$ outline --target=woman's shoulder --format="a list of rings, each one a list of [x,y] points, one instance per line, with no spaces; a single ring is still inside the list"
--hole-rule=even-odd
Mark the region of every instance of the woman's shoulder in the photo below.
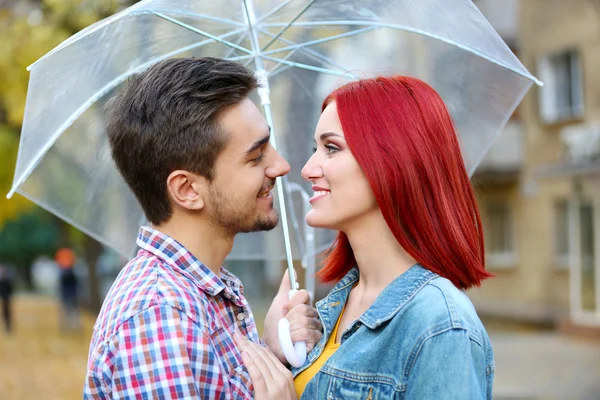
[[[470,336],[479,341],[487,341],[487,333],[471,301],[464,291],[457,288],[447,279],[437,276],[422,287],[405,309],[401,318],[404,322],[410,324],[414,329],[419,330],[428,335],[432,335],[452,329],[460,329],[468,331]]]

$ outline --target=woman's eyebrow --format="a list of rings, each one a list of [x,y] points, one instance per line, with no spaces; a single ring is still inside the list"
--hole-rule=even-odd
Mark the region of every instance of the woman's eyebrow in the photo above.
[[[342,136],[336,133],[332,132],[326,132],[322,134],[321,133],[320,137],[319,137],[321,141],[323,141],[329,137],[335,136],[338,137],[342,137]],[[316,141],[314,138],[313,141],[314,142],[316,143]]]

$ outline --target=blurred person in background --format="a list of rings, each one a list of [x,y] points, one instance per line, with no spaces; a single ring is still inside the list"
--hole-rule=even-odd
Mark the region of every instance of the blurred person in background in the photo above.
[[[0,263],[0,296],[2,317],[5,330],[9,334],[12,330],[12,308],[11,301],[14,290],[14,280],[11,271],[4,265]]]
[[[78,308],[78,279],[74,269],[76,261],[76,257],[74,253],[70,248],[65,247],[58,250],[55,255],[55,261],[59,269],[59,286],[61,305],[60,327],[64,330],[79,330],[81,327]]]
[[[483,234],[480,216],[462,156],[452,118],[439,95],[427,83],[414,78],[398,76],[367,79],[349,83],[331,93],[323,103],[321,116],[316,129],[314,153],[302,170],[303,178],[312,182],[314,193],[306,220],[310,226],[338,230],[338,235],[319,273],[321,280],[337,284],[328,296],[316,304],[324,327],[323,337],[310,354],[304,366],[294,370],[294,385],[287,382],[277,361],[265,355],[264,350],[247,341],[241,345],[258,398],[275,398],[269,386],[275,376],[286,391],[279,399],[300,397],[304,399],[491,399],[494,373],[494,359],[490,339],[471,302],[464,291],[491,276],[485,269]]]

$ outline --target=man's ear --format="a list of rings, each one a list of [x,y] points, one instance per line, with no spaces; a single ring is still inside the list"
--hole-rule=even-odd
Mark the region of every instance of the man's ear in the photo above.
[[[205,198],[207,191],[207,182],[205,178],[184,170],[175,170],[167,177],[167,190],[172,201],[177,205],[188,210],[200,210],[204,208],[205,204]]]

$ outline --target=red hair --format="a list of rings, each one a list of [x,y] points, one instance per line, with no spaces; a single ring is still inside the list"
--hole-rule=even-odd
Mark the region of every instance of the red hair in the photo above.
[[[387,224],[401,246],[422,266],[448,279],[457,287],[463,289],[480,285],[482,280],[492,275],[485,270],[485,254],[481,220],[474,195],[462,157],[453,121],[443,101],[433,88],[417,78],[398,76],[367,79],[349,83],[332,92],[324,101],[322,109],[334,101],[349,148],[364,172]],[[325,282],[338,282],[356,263],[348,238],[343,232],[339,232],[335,242],[327,254],[324,266],[317,275]]]

